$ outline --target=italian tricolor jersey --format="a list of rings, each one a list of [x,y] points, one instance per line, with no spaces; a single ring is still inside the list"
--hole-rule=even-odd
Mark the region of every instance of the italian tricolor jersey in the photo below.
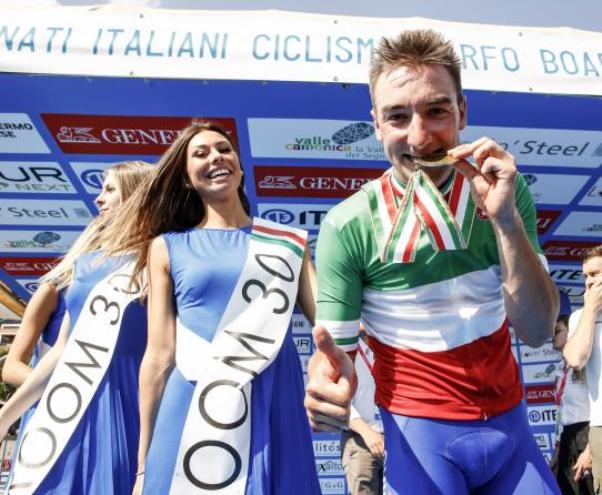
[[[501,272],[495,236],[490,222],[480,214],[475,214],[467,248],[458,250],[434,250],[426,232],[421,232],[416,244],[413,262],[396,263],[382,256],[382,248],[375,237],[374,210],[367,190],[361,190],[332,209],[322,223],[317,245],[316,261],[319,284],[317,323],[325,326],[344,350],[353,352],[357,347],[360,320],[365,325],[375,357],[374,373],[377,386],[376,403],[394,414],[446,419],[480,419],[503,413],[518,404],[522,396],[517,364],[512,355],[502,292]],[[546,264],[537,239],[536,212],[525,181],[520,174],[517,179],[516,204],[532,246]],[[402,188],[395,186],[398,196],[403,194]],[[453,173],[447,186],[456,180]]]

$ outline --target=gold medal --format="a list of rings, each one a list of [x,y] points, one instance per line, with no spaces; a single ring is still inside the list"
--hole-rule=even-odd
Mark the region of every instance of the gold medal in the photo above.
[[[422,168],[433,168],[449,166],[453,164],[458,161],[458,160],[450,156],[445,152],[439,152],[435,153],[421,157],[413,157],[412,159],[415,164]]]

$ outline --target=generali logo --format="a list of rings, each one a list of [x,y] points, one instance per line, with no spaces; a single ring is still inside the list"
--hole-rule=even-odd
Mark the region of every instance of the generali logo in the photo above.
[[[344,198],[359,190],[366,182],[381,177],[383,169],[365,168],[333,168],[278,166],[255,166],[254,172],[257,194],[259,196],[319,197],[324,198]]]
[[[583,257],[585,250],[594,247],[600,243],[591,241],[585,242],[553,240],[544,242],[543,251],[547,259],[551,261],[581,261]]]
[[[554,392],[555,388],[554,384],[546,384],[542,385],[531,385],[525,387],[525,396],[527,404],[535,404],[552,403],[555,401],[554,396]]]
[[[15,276],[40,276],[45,274],[57,265],[59,261],[55,258],[51,258],[47,257],[43,258],[26,257],[10,258],[0,258],[0,267],[9,274]]]
[[[193,120],[214,122],[227,130],[237,143],[237,138],[234,119],[228,118],[201,117],[121,116],[108,116],[69,114],[42,114],[43,120],[59,146],[64,153],[158,155],[162,154],[177,138],[182,130]]]
[[[59,132],[56,135],[56,139],[61,143],[101,143],[101,141],[89,132],[94,129],[90,127],[71,127],[65,126],[60,128]]]

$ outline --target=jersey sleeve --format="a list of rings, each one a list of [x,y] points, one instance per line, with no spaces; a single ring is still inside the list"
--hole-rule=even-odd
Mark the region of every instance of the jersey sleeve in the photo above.
[[[536,209],[524,177],[520,174],[517,175],[516,205],[523,222],[526,231],[531,244],[538,254],[542,253],[542,251],[539,244],[537,232],[537,224]]]
[[[349,247],[345,241],[345,235],[326,218],[322,223],[318,239],[316,253],[316,266],[318,279],[317,324],[325,327],[333,337],[337,345],[347,352],[353,351],[357,348],[362,297],[362,282],[361,271],[356,260],[351,255]]]

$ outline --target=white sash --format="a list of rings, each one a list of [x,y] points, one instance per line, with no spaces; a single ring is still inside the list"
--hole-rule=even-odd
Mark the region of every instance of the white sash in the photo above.
[[[251,425],[251,381],[275,359],[285,337],[295,302],[307,232],[254,218],[246,262],[211,343],[197,336],[178,321],[176,359],[178,367],[186,379],[197,381],[185,423],[169,494],[178,495],[187,493],[244,494],[249,464]]]
[[[44,391],[37,408],[26,427],[15,463],[15,468],[8,490],[9,495],[30,494],[37,489],[59,457],[80,421],[104,376],[111,361],[119,334],[124,310],[131,301],[140,296],[140,286],[134,282],[130,288],[130,277],[134,264],[126,263],[100,281],[90,292],[78,318],[73,327],[65,347]]]

